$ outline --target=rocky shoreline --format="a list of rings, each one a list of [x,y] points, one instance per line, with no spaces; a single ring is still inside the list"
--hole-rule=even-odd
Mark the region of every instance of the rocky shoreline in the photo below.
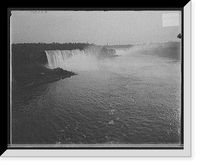
[[[64,79],[70,77],[74,75],[78,75],[73,72],[61,69],[62,68],[56,68],[54,69],[49,69],[48,72],[44,72],[38,73],[32,83],[25,86],[37,85],[45,83],[49,83],[61,80],[62,79]]]
[[[78,74],[75,73],[70,71],[64,70],[60,68],[56,68],[54,69],[46,69],[46,70],[36,74],[34,78],[27,78],[30,80],[22,81],[16,81],[13,77],[12,82],[13,90],[17,90],[19,88],[21,89],[23,87],[30,87],[42,85],[48,83],[50,83],[64,79]]]
[[[83,49],[87,44],[80,43],[74,44],[45,44],[40,43],[36,44],[32,43],[28,44],[29,43],[26,43],[22,44],[12,44],[12,66],[12,71],[11,78],[12,90],[16,90],[27,87],[31,87],[49,83],[53,82],[70,77],[76,75],[74,72],[70,71],[64,70],[60,68],[51,69],[46,66],[48,66],[48,62],[46,57],[45,50],[49,50],[51,48],[58,49],[71,49],[76,48]]]

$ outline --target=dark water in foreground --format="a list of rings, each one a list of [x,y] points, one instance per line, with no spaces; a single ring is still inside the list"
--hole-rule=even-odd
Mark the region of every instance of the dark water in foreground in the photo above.
[[[13,94],[12,113],[12,128],[12,144],[108,144],[179,144],[181,140],[181,100],[180,85],[181,81],[180,62],[155,56],[143,55],[136,55],[134,56],[124,56],[120,57],[100,63],[96,67],[85,70],[77,71],[78,75],[55,82],[35,87],[26,88]]]

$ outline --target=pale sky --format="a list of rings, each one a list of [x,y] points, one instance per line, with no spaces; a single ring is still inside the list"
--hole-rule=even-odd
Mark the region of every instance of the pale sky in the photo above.
[[[40,42],[49,43],[56,42],[60,43],[77,42],[100,44],[138,44],[142,43],[155,42],[178,41],[177,36],[181,31],[181,15],[180,11],[105,11],[48,11],[44,12],[22,11],[12,11],[12,15],[10,20],[11,32],[11,39],[12,43],[29,43]]]

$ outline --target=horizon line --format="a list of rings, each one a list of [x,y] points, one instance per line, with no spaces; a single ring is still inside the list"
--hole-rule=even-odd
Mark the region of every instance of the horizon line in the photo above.
[[[139,43],[131,44],[132,43],[126,44],[107,44],[109,43],[105,44],[98,44],[86,42],[68,42],[64,43],[56,42],[25,42],[9,43],[12,44],[82,44],[97,45],[101,45],[105,46],[108,45],[106,46],[119,45],[117,46],[122,45],[138,45],[147,44],[160,43],[164,43],[177,42],[181,42],[181,40],[179,41],[175,40],[172,40],[168,41],[162,41],[164,42],[159,41],[155,42],[155,41],[143,43]]]

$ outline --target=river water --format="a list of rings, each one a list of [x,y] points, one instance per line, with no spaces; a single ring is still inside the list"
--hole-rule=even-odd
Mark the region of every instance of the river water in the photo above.
[[[94,64],[87,62],[85,70],[84,65],[73,68],[78,75],[63,79],[59,81],[34,87],[27,87],[13,94],[11,117],[11,136],[12,144],[51,144],[55,145],[88,144],[128,144],[132,145],[145,144],[181,144],[181,62],[170,59],[151,55],[134,55],[130,54],[99,62]]]

